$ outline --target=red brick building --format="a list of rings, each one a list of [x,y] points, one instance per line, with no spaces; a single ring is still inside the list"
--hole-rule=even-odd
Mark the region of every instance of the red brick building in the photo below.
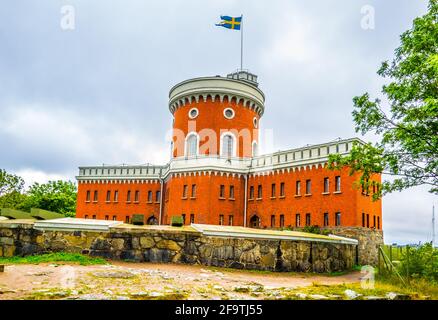
[[[98,166],[79,167],[77,217],[95,219],[111,219],[129,222],[133,214],[143,214],[147,224],[169,224],[172,216],[183,216],[186,224],[197,223],[260,227],[302,227],[308,225],[329,226],[358,226],[382,229],[381,201],[372,202],[372,190],[362,190],[356,186],[357,175],[350,176],[347,168],[337,171],[326,170],[328,155],[332,153],[348,154],[354,143],[364,143],[356,138],[326,143],[258,156],[259,134],[259,123],[264,111],[265,96],[258,86],[256,76],[242,70],[224,77],[208,77],[186,80],[174,86],[169,93],[169,109],[173,117],[173,136],[171,158],[167,164],[160,166]]]

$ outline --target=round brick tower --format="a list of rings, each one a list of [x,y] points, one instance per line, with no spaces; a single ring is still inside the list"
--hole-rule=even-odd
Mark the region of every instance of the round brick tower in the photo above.
[[[257,76],[245,71],[239,71],[226,76],[206,77],[190,79],[182,82],[171,88],[169,95],[169,108],[174,117],[173,125],[172,158],[187,157],[194,157],[217,156],[232,158],[247,158],[257,155],[259,139],[259,122],[264,110],[264,94],[258,87]]]

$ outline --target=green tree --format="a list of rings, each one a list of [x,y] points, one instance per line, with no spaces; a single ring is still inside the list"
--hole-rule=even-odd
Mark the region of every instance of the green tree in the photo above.
[[[60,213],[69,216],[74,216],[76,207],[77,191],[76,185],[70,181],[65,181],[60,180],[56,181],[50,181],[45,184],[35,183],[28,189],[26,201],[21,205],[24,210],[29,210],[32,208],[38,208]]]
[[[24,185],[24,180],[20,177],[16,175],[8,173],[5,169],[0,169],[0,208],[16,208],[24,200],[25,196],[21,193],[23,189]]]
[[[401,190],[420,185],[430,185],[430,192],[438,195],[438,26],[437,22],[438,12],[438,0],[430,0],[427,13],[423,16],[415,19],[412,28],[401,35],[401,46],[395,50],[395,58],[390,62],[384,61],[378,71],[378,75],[388,79],[388,84],[383,86],[382,91],[388,103],[385,108],[380,99],[371,100],[368,93],[353,98],[354,106],[353,116],[357,131],[363,134],[372,132],[377,135],[379,141],[374,144],[356,145],[349,156],[332,155],[329,159],[329,168],[336,169],[346,165],[351,168],[351,173],[361,172],[360,184],[367,190],[372,183],[370,179],[374,173],[383,173],[393,176],[392,180],[379,183],[378,192],[374,195],[374,199],[380,198],[382,194]]]

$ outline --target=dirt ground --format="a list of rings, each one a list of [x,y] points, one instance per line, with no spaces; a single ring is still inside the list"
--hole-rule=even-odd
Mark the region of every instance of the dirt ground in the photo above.
[[[4,273],[0,273],[0,300],[11,299],[183,299],[280,299],[285,291],[312,285],[314,283],[330,285],[359,282],[361,274],[357,271],[345,275],[335,276],[295,273],[267,273],[183,265],[167,264],[113,262],[107,265],[96,265],[84,266],[72,264],[6,265]]]

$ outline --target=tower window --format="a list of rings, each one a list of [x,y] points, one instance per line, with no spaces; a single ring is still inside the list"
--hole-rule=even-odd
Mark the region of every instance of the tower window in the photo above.
[[[186,146],[186,156],[195,156],[197,155],[198,145],[198,138],[196,134],[194,132],[187,137]]]
[[[284,217],[284,216],[282,213],[280,216],[280,227],[284,227],[285,222]]]
[[[98,191],[96,191],[98,190],[94,191],[94,196],[93,201],[96,202],[98,201]]]
[[[229,215],[229,225],[232,226],[233,224],[233,217],[234,219],[233,215]]]
[[[219,197],[221,198],[225,198],[225,187],[224,185],[220,185],[220,192]]]
[[[249,199],[254,199],[254,186],[250,186],[249,195]]]
[[[196,184],[192,184],[191,191],[191,197],[194,198],[196,197]]]
[[[139,190],[135,191],[135,197],[134,201],[136,202],[140,202],[139,201],[140,192],[138,191]]]
[[[148,202],[151,203],[152,202],[152,198],[153,194],[152,196],[152,191],[148,191]]]
[[[187,198],[188,188],[188,186],[187,185],[183,185],[183,189],[182,198]]]
[[[258,185],[258,193],[257,198],[260,199],[262,198],[262,185]]]
[[[198,116],[199,112],[200,111],[196,108],[192,108],[191,110],[190,108],[189,115],[188,113],[190,119],[194,119]]]
[[[118,202],[118,191],[117,189],[114,193],[114,202]]]
[[[285,195],[285,184],[286,183],[282,182],[280,184],[280,197],[284,197]]]
[[[276,187],[275,183],[271,185],[271,198],[275,198],[276,196]]]
[[[297,196],[301,195],[301,183],[300,181],[296,181],[296,195],[299,195]]]
[[[235,115],[235,113],[233,109],[231,108],[227,108],[225,109],[224,110],[224,117],[228,119],[233,119]]]
[[[275,227],[275,215],[271,215],[271,227]]]
[[[156,191],[156,197],[155,202],[160,202],[161,198],[160,200],[161,194],[161,192],[160,191]]]
[[[106,202],[110,202],[111,200],[111,191],[107,191],[106,200]]]
[[[219,217],[219,225],[224,225],[224,215],[221,214]]]
[[[90,202],[91,198],[91,193],[89,189],[86,194],[86,202]]]
[[[234,156],[234,139],[232,135],[230,134],[225,134],[222,138],[222,146],[221,155],[225,157],[230,157]]]
[[[230,199],[234,199],[234,185],[230,185],[229,193],[229,197]]]
[[[131,202],[131,192],[129,189],[127,192],[127,201],[126,199],[127,202]]]

